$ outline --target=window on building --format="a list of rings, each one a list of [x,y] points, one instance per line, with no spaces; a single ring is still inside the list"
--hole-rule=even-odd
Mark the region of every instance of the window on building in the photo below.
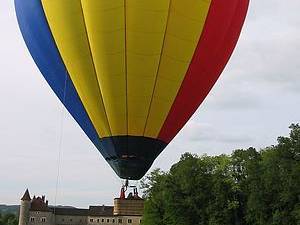
[[[97,223],[101,222],[100,221],[100,219],[97,219]]]
[[[35,220],[34,216],[33,218],[32,216],[30,219],[30,222],[34,222]]]
[[[62,222],[64,222],[64,218],[62,218]]]
[[[71,222],[74,220],[70,219],[70,223]]]
[[[104,221],[106,220],[102,219],[102,223],[104,223]]]
[[[46,222],[46,217],[42,217],[41,220],[41,222]]]
[[[122,219],[118,219],[118,223],[122,223]]]
[[[90,218],[90,222],[93,222],[95,220],[91,219]]]
[[[109,223],[109,219],[107,219],[107,223]]]
[[[115,223],[115,219],[112,219],[112,223]]]
[[[132,223],[132,219],[128,219],[128,223]]]
[[[141,225],[142,221],[140,218],[140,223]]]

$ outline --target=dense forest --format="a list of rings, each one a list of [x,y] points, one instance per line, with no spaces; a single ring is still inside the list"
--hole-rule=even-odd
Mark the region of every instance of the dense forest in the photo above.
[[[18,219],[16,215],[11,213],[7,214],[1,214],[0,212],[0,225],[17,225],[18,223]]]
[[[234,150],[231,155],[209,156],[205,155],[199,156],[187,153],[183,155],[178,163],[174,164],[167,173],[160,170],[155,170],[142,182],[142,186],[146,200],[145,207],[145,212],[142,224],[147,225],[300,225],[300,127],[297,123],[290,126],[290,137],[279,137],[277,144],[258,151],[254,148]]]

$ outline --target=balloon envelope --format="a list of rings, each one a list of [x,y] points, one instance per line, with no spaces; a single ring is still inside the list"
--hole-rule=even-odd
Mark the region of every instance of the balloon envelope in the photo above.
[[[155,159],[180,130],[205,98],[223,70],[237,42],[246,15],[249,0],[108,0],[14,0],[20,28],[29,51],[47,82],[85,133],[120,177],[130,179],[140,179],[147,171]]]

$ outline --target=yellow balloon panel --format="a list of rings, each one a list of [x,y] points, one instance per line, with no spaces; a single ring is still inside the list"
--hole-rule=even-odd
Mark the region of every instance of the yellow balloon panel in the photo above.
[[[175,99],[190,63],[204,27],[205,22],[211,2],[211,0],[171,0],[170,13],[168,21],[165,40],[162,55],[152,102],[150,109],[145,131],[144,135],[150,137],[157,137]]]
[[[125,19],[124,0],[111,0],[107,1],[99,0],[82,0],[82,7],[92,54],[97,74],[109,124],[111,129],[112,135],[127,135],[127,117],[126,94],[125,44]]]
[[[127,73],[127,83],[128,129],[128,134],[130,135],[143,136],[144,131],[152,96],[161,55],[164,40],[169,9],[169,0],[132,0],[128,1],[125,1],[126,15],[126,51]]]
[[[56,43],[70,76],[86,110],[98,133],[102,137],[111,135],[111,133],[106,114],[93,62],[88,39],[83,15],[81,1],[79,0],[42,0],[42,4],[51,30]]]
[[[97,0],[42,0],[44,10],[53,35],[60,53],[77,91],[89,116],[97,131],[101,137],[123,135],[143,136],[156,138],[171,108],[190,63],[204,26],[211,0],[132,0],[128,1],[120,0],[101,1]]]

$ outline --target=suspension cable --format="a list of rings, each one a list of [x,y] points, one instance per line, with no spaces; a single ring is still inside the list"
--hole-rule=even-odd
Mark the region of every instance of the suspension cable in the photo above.
[[[57,201],[57,197],[58,193],[60,176],[62,153],[64,128],[65,113],[64,104],[66,100],[67,82],[67,72],[65,72],[65,78],[64,85],[62,102],[61,109],[60,121],[58,147],[57,167],[57,173],[55,190],[54,209],[54,223],[55,221],[56,215]]]

